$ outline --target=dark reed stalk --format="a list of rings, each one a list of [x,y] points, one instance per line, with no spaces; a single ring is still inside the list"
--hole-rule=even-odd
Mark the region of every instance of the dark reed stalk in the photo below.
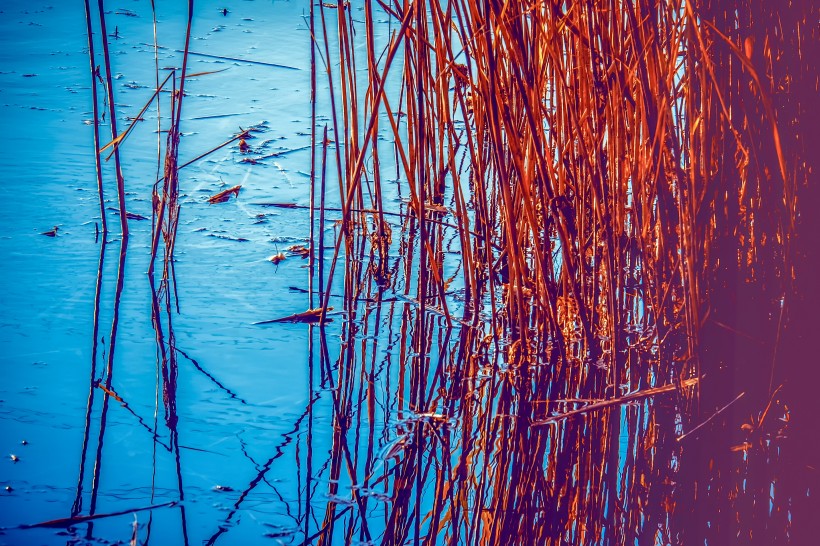
[[[316,182],[317,120],[316,105],[317,81],[316,50],[318,46],[315,37],[315,4],[311,2],[309,17],[310,41],[310,83],[311,89],[310,93],[311,109],[310,158],[310,212],[309,253],[309,309],[314,309],[314,292],[313,288],[315,263],[316,258],[315,253],[315,204]],[[322,237],[324,226],[320,224],[320,235]],[[312,348],[312,335],[310,341]],[[323,256],[319,255],[322,261]],[[312,349],[310,352],[312,357]]]
[[[313,516],[312,499],[313,501],[313,492],[312,487],[314,466],[313,463],[313,452],[314,416],[313,403],[308,406],[308,421],[305,441],[307,448],[306,458],[304,472],[305,472],[304,501],[304,512],[300,515],[303,519],[303,525],[302,529],[305,537],[308,537],[310,532],[310,522]],[[315,377],[315,352],[314,343],[315,333],[313,325],[309,325],[308,350],[308,390],[312,400],[316,392]],[[311,9],[311,21],[313,21],[313,9]],[[299,494],[302,495],[302,488],[299,488]],[[300,504],[300,512],[302,507]]]
[[[100,144],[97,81],[98,72],[95,61],[91,11],[89,0],[85,0],[85,9],[89,50],[92,99],[92,109],[94,120],[94,129],[95,165],[100,206],[102,236],[95,291],[93,324],[92,329],[92,343],[89,393],[86,406],[85,422],[77,489],[71,511],[71,518],[79,515],[83,508],[82,494],[84,482],[86,457],[88,451],[95,387],[98,352],[100,307],[103,268],[107,235],[107,228],[102,171],[99,150]]]
[[[158,45],[157,22],[155,0],[151,0],[152,27],[153,37],[154,64],[155,80],[155,89],[160,89],[159,45]],[[161,140],[162,128],[161,101],[158,100],[156,112],[157,120],[157,142],[156,173],[155,177],[159,178],[162,154],[162,138]]]
[[[153,275],[154,265],[158,248],[159,235],[163,232],[165,239],[165,254],[163,274],[164,279],[169,279],[169,269],[173,269],[173,251],[178,221],[179,207],[177,200],[178,194],[178,176],[179,170],[178,161],[179,131],[186,76],[194,6],[193,0],[188,0],[187,19],[181,71],[179,81],[179,90],[175,85],[171,97],[172,104],[171,115],[171,124],[167,135],[165,161],[163,175],[164,182],[162,196],[154,195],[155,205],[155,222],[148,276]]]
[[[89,515],[93,516],[96,512],[96,508],[102,469],[104,440],[107,427],[108,408],[113,378],[115,350],[118,333],[120,306],[125,280],[125,266],[128,244],[128,238],[124,236],[120,243],[120,249],[115,287],[111,325],[108,338],[109,344],[104,375],[105,390],[103,396],[98,435],[89,506]],[[93,523],[89,523],[87,533],[89,539],[93,530]]]
[[[95,288],[94,311],[92,327],[92,336],[91,359],[89,386],[89,392],[86,407],[85,421],[80,461],[80,466],[77,489],[71,511],[71,516],[76,517],[82,512],[83,506],[82,494],[85,476],[85,467],[89,444],[93,406],[97,376],[97,363],[99,356],[99,332],[103,271],[105,260],[105,251],[107,244],[105,238],[105,228],[103,228],[103,237],[100,249]],[[99,159],[99,154],[95,154],[95,158]]]
[[[323,302],[326,301],[324,293],[325,289],[324,277],[325,245],[325,238],[324,234],[325,226],[325,212],[327,161],[328,133],[328,128],[326,124],[323,131],[322,152],[320,191],[319,231],[318,240],[318,280],[319,300]]]
[[[100,150],[99,119],[99,111],[97,81],[99,72],[96,63],[93,34],[91,9],[89,0],[85,0],[85,8],[89,53],[92,102],[92,109],[94,124],[94,144],[95,150]],[[100,206],[100,210],[102,234],[103,243],[107,236],[107,221],[105,211],[105,203],[101,161],[99,152],[95,152],[95,168]]]
[[[105,15],[104,0],[98,0],[98,8],[100,27],[100,32],[102,41],[104,62],[107,95],[109,108],[109,120],[111,131],[112,142],[116,142],[119,135],[117,129],[117,114],[112,81],[110,56],[109,51],[108,37],[105,20]],[[119,150],[115,147],[113,152],[115,165],[115,171],[117,183],[118,206],[121,228],[121,234],[124,239],[128,237],[128,225],[126,211],[124,182],[119,155]]]

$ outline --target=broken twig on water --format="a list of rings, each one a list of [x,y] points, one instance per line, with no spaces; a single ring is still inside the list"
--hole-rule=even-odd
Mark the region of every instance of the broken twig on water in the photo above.
[[[273,323],[315,323],[320,322],[322,314],[325,308],[313,308],[301,313],[297,313],[286,317],[271,320],[255,322],[254,325],[268,324]],[[326,311],[332,311],[334,307],[327,307]]]

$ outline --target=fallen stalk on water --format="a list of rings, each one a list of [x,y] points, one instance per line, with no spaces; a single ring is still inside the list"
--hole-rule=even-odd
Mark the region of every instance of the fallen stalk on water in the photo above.
[[[301,205],[293,203],[261,202],[249,203],[255,206],[289,209],[310,209],[310,205]],[[469,234],[478,239],[482,239],[483,235],[455,224],[432,218],[426,218],[425,221],[464,232]],[[409,214],[372,209],[363,209],[353,208],[348,210],[351,213],[359,213],[389,216],[393,217],[404,218]],[[320,210],[324,212],[343,212],[342,208],[334,207],[324,207]],[[489,242],[498,252],[503,250],[501,246],[493,242]],[[433,211],[434,213],[439,211]]]
[[[682,381],[680,385],[672,384],[643,390],[621,397],[590,404],[584,407],[549,417],[545,419],[533,422],[530,426],[534,427],[557,423],[562,420],[578,415],[627,403],[646,398],[660,394],[672,392],[681,387],[690,387],[698,384],[701,378],[692,378]]]
[[[26,524],[18,526],[19,529],[46,528],[63,528],[82,523],[95,520],[119,516],[143,511],[175,506],[180,503],[177,501],[171,501],[165,503],[143,507],[107,513],[56,519],[33,524]]]
[[[221,191],[214,195],[208,198],[207,201],[212,204],[225,202],[229,200],[232,194],[233,195],[238,198],[239,192],[242,186],[241,185],[237,185],[232,187],[225,190]]]
[[[156,45],[152,44],[142,43],[142,45],[168,50],[180,53],[187,53],[187,55],[191,55],[222,60],[226,60],[258,65],[293,70],[301,70],[300,68],[279,64],[264,62],[239,58],[202,53],[190,51],[185,51],[165,46]]]
[[[126,130],[121,133],[115,138],[101,148],[100,147],[99,153],[101,153],[110,147],[113,147],[112,151],[106,158],[106,162],[110,159],[116,149],[121,145],[136,126],[137,122],[143,120],[143,115],[159,94],[162,89],[175,72],[171,72],[159,86],[155,91],[136,116],[130,117],[131,123]]]
[[[257,325],[275,323],[285,323],[289,322],[296,323],[310,323],[325,322],[322,320],[323,314],[327,316],[327,311],[333,311],[333,306],[325,308],[319,308],[309,309],[304,312],[294,314],[286,317],[264,321],[254,322],[253,325]],[[341,315],[341,312],[336,313]]]

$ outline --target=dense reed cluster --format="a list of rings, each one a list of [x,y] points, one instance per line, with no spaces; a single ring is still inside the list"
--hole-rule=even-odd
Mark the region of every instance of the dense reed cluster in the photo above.
[[[818,232],[807,213],[817,201],[810,147],[810,101],[817,96],[818,9],[803,3],[638,1],[556,2],[416,2],[367,2],[359,13],[334,4],[316,7],[314,29],[333,108],[331,134],[337,142],[335,164],[342,201],[342,229],[334,257],[343,256],[346,320],[340,355],[328,374],[335,377],[333,496],[345,472],[354,498],[346,534],[387,544],[634,544],[715,542],[805,543],[812,523],[807,513],[817,490],[811,395],[804,382],[817,364],[805,356],[816,295],[809,279],[816,262]],[[389,499],[382,511],[386,530],[377,540],[368,529],[374,480]],[[374,431],[391,429],[393,465],[373,458]],[[403,195],[400,229],[388,216],[397,212],[385,193]],[[360,302],[399,295],[386,312]],[[377,21],[386,16],[392,28],[385,43],[378,43]],[[339,517],[332,502],[325,516],[325,530]],[[382,333],[385,320],[400,332]],[[379,401],[384,386],[394,398]]]

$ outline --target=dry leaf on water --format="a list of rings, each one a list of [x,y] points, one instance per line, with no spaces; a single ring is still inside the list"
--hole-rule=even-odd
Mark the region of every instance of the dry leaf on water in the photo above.
[[[208,203],[219,203],[224,202],[229,200],[232,193],[237,198],[242,185],[237,185],[222,191],[208,198]]]

